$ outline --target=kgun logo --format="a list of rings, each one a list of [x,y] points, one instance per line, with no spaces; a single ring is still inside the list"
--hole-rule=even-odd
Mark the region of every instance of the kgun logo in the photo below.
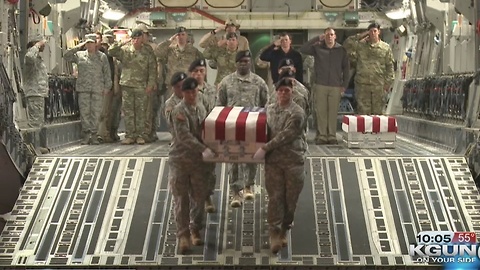
[[[438,244],[419,244],[415,245],[410,245],[409,251],[409,255],[412,257],[414,262],[425,263],[433,263],[437,264],[450,263],[469,263],[478,262],[480,257],[479,250],[478,246],[476,244],[468,245],[462,244],[464,245],[450,244],[446,245]]]

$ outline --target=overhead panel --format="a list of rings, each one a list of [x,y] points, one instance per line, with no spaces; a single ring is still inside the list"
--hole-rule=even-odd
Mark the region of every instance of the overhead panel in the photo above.
[[[357,10],[358,8],[358,0],[317,0],[316,7],[317,10]]]
[[[207,11],[248,11],[249,9],[248,1],[242,0],[203,0],[199,1],[201,2],[200,8]]]
[[[164,6],[165,7],[173,8],[178,8],[191,7],[197,4],[198,0],[158,0],[160,4]]]
[[[313,9],[312,5],[312,1],[285,0],[274,0],[270,1],[252,1],[252,12],[273,12],[277,13],[286,12],[284,13],[291,12],[299,12],[310,11]]]

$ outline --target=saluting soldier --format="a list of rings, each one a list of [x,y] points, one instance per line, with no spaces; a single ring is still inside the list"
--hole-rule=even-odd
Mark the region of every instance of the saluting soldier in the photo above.
[[[188,37],[186,27],[178,27],[175,34],[169,39],[159,44],[155,50],[155,54],[158,60],[159,65],[166,69],[166,76],[164,79],[161,73],[159,76],[159,85],[164,84],[167,79],[172,77],[175,72],[179,71],[188,72],[189,65],[195,60],[204,58],[201,52],[191,44],[187,42]],[[168,97],[171,95],[171,90],[167,88],[165,96]]]
[[[208,33],[202,39],[207,39],[205,49],[203,53],[204,57],[215,61],[217,65],[217,73],[215,83],[217,86],[223,78],[232,73],[236,71],[236,63],[235,58],[239,48],[238,43],[238,37],[236,33],[227,33],[225,41],[227,46],[219,45],[208,40],[211,39],[215,39],[215,36]]]
[[[292,227],[295,211],[299,196],[303,188],[305,175],[304,165],[306,145],[302,138],[304,123],[306,121],[305,113],[301,107],[293,101],[293,81],[289,78],[283,78],[276,85],[277,100],[275,104],[270,104],[267,108],[267,123],[270,139],[262,148],[258,149],[253,158],[260,160],[265,159],[265,184],[269,199],[268,204],[268,216],[270,248],[273,254],[277,253],[283,247],[288,245],[287,236],[287,231]]]
[[[96,42],[96,34],[86,35],[86,40],[75,47],[67,50],[64,56],[65,60],[72,62],[77,64],[78,72],[78,77],[76,83],[76,90],[78,94],[78,99],[83,136],[82,144],[99,144],[97,133],[100,118],[102,110],[103,99],[103,95],[110,93],[112,86],[112,82],[110,66],[106,55],[98,50]]]
[[[267,101],[268,91],[268,87],[263,79],[259,76],[251,72],[251,55],[250,51],[239,51],[236,56],[237,71],[225,77],[220,83],[218,87],[217,106],[227,106],[231,107],[235,106],[248,107],[264,107]],[[250,200],[254,198],[253,192],[253,188],[255,181],[257,166],[256,164],[241,164],[236,163],[231,164],[230,175],[230,186],[233,193],[233,198],[231,202],[231,207],[240,207],[243,203],[243,199]],[[243,189],[243,195],[241,192]]]
[[[356,69],[355,80],[355,95],[357,103],[357,110],[358,114],[368,114],[378,115],[383,114],[384,104],[383,99],[384,95],[390,88],[394,80],[393,58],[393,54],[389,45],[380,39],[380,25],[377,23],[373,23],[368,26],[367,31],[347,38],[344,43],[344,47],[347,51],[351,62]]]
[[[198,86],[197,81],[193,78],[186,78],[182,85],[183,95],[183,101],[177,105],[172,112],[171,117],[173,125],[173,142],[170,149],[169,156],[169,183],[173,194],[175,209],[175,216],[177,231],[177,237],[179,241],[179,252],[183,254],[187,252],[192,245],[202,245],[203,241],[200,237],[200,231],[203,227],[204,211],[203,207],[208,191],[205,182],[205,164],[201,157],[213,157],[213,152],[202,143],[201,136],[202,129],[201,124],[206,116],[206,112],[203,107],[197,105],[197,99]]]
[[[148,114],[146,109],[148,101],[148,96],[153,93],[156,83],[157,73],[156,75],[157,68],[154,54],[151,49],[146,48],[143,42],[143,31],[136,29],[131,33],[131,38],[124,42],[115,44],[110,47],[108,52],[112,56],[117,58],[122,64],[122,69],[120,83],[123,99],[123,108],[125,115],[126,134],[122,144],[144,144],[149,137],[151,129],[147,127],[145,119]]]

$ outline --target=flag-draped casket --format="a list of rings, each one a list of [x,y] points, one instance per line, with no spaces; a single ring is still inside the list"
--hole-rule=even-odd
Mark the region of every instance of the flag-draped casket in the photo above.
[[[391,116],[375,115],[344,115],[342,122],[342,129],[344,132],[344,138],[349,148],[394,148],[396,139],[397,127],[397,123],[395,118]]]
[[[203,128],[202,139],[205,144],[216,153],[215,157],[211,159],[205,159],[205,161],[218,162],[246,163],[257,162],[264,162],[262,161],[254,161],[253,156],[257,150],[267,142],[267,124],[266,109],[257,107],[253,108],[245,107],[223,107],[219,106],[214,108],[206,118],[203,124]]]

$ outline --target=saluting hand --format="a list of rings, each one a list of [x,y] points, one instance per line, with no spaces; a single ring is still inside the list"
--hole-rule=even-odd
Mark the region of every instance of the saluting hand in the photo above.
[[[168,41],[173,42],[175,40],[178,35],[178,33],[176,33],[168,39],[170,40]]]
[[[226,39],[222,39],[218,41],[217,45],[220,47],[222,47],[226,45],[227,44],[227,40]]]

